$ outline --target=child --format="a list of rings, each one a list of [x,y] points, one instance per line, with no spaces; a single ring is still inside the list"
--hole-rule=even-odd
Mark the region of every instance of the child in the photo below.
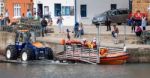
[[[135,32],[137,37],[140,37],[142,33],[142,28],[141,27],[137,25],[136,27],[136,31]]]
[[[142,21],[141,25],[143,30],[145,31],[146,30],[146,26],[147,22],[146,19],[147,19],[145,15],[143,15],[142,20]]]
[[[70,36],[69,31],[70,33],[69,29],[65,30],[67,31],[67,36],[68,40],[70,40]]]

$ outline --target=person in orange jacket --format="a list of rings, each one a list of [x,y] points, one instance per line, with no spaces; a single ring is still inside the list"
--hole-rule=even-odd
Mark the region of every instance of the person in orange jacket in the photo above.
[[[139,25],[137,26],[141,26],[141,22],[143,14],[138,10],[137,11],[134,15],[135,22]]]

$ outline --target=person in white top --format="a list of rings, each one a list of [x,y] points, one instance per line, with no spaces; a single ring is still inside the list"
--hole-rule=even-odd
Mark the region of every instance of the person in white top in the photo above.
[[[63,33],[63,20],[64,20],[62,16],[60,15],[58,19],[57,18],[57,22],[59,29],[59,33]]]
[[[9,13],[7,9],[5,13],[5,18],[8,18],[9,17]]]
[[[146,30],[147,20],[146,16],[144,15],[143,14],[142,21],[141,25],[143,30],[145,31]]]
[[[26,17],[30,19],[31,17],[32,19],[32,14],[30,10],[28,8],[26,15]]]

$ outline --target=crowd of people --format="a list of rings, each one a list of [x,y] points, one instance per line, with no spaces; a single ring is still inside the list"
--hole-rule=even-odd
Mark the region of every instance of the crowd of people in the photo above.
[[[129,20],[131,24],[131,32],[135,32],[136,34],[136,36],[140,37],[143,31],[146,31],[147,22],[147,18],[145,14],[141,13],[139,10],[129,18]]]
[[[8,10],[6,10],[4,15],[2,14],[0,14],[0,26],[5,25],[10,25],[10,22]]]

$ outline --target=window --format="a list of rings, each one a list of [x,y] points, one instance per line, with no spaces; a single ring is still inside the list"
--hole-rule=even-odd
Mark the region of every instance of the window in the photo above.
[[[81,17],[86,17],[87,15],[87,6],[85,5],[81,5],[80,8]]]
[[[44,15],[49,15],[49,6],[44,6]]]
[[[111,10],[117,9],[117,4],[111,4]]]
[[[0,14],[3,14],[4,6],[4,4],[0,2]]]
[[[55,16],[60,16],[61,14],[61,4],[54,4],[54,11],[55,9],[54,13],[55,11]]]
[[[62,6],[62,15],[67,16],[74,15],[74,7],[72,6]]]
[[[121,10],[120,9],[119,14],[128,14],[128,11],[126,10]]]
[[[21,17],[21,9],[20,4],[14,4],[14,16],[17,17]]]

